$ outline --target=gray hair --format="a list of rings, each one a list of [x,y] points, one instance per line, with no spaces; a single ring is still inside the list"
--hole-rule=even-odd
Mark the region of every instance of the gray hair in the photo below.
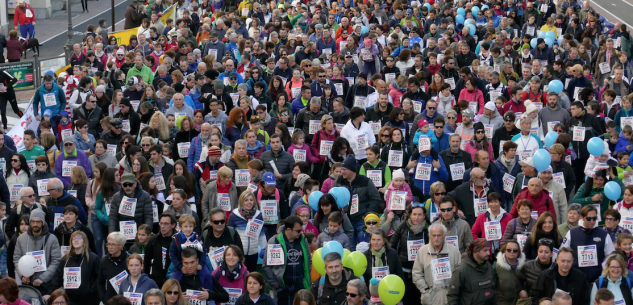
[[[247,147],[248,147],[247,144],[246,140],[242,139],[240,139],[235,142],[235,146],[239,145],[243,145]]]
[[[321,105],[321,98],[319,97],[312,97],[310,100],[310,104],[313,105]]]
[[[108,235],[106,240],[109,241],[113,241],[122,246],[125,244],[127,239],[126,238],[121,232],[115,231],[117,232],[112,232]]]
[[[323,260],[327,266],[327,263],[336,261],[337,260],[342,260],[341,255],[337,252],[331,252],[327,254],[326,254]]]
[[[168,69],[164,66],[162,65],[160,65],[157,67],[157,71],[158,70],[166,71]]]
[[[177,98],[175,97],[180,96],[184,101],[184,95],[182,93],[178,92],[179,93],[174,94],[173,98]]]
[[[34,192],[33,188],[29,187],[24,187],[19,190],[19,195],[20,197],[24,197],[26,194],[24,193],[28,190],[30,190]]]
[[[559,300],[571,301],[571,298],[569,294],[563,291],[559,291],[555,293],[552,298],[552,303],[553,305],[557,305],[559,302]]]
[[[460,139],[460,143],[461,141],[461,136],[459,134],[455,133],[451,134],[449,137],[449,141],[452,139],[450,138],[457,137]]]
[[[576,203],[573,203],[568,206],[568,212],[572,210],[575,210],[580,216],[582,207],[580,204]]]
[[[163,64],[172,64],[173,62],[174,61],[170,58],[172,57],[166,56],[165,57],[163,60]]]
[[[533,83],[540,83],[541,80],[540,77],[536,76],[533,76],[530,81]]]
[[[48,185],[50,188],[55,189],[61,190],[65,188],[64,187],[63,183],[60,179],[56,178],[53,178],[49,180]]]
[[[538,181],[540,184],[542,188],[543,184],[543,183],[541,179],[536,177],[529,179],[528,183],[532,181],[533,180]]]
[[[364,295],[367,296],[368,292],[367,286],[366,285],[364,281],[360,279],[354,279],[348,282],[348,286],[351,286],[356,287],[360,296]]]
[[[148,301],[148,297],[159,297],[161,300],[161,304],[165,305],[166,303],[165,296],[163,292],[159,289],[155,288],[147,291],[144,296],[144,300],[147,305]]]
[[[432,230],[432,229],[439,228],[440,228],[445,236],[447,233],[447,228],[439,222],[435,222],[429,226],[428,229],[429,234]]]

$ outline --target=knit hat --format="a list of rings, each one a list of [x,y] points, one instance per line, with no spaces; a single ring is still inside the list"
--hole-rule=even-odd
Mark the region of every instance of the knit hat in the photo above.
[[[222,154],[222,153],[221,149],[216,146],[213,146],[209,148],[208,152],[208,156],[221,156]]]
[[[484,108],[491,111],[495,111],[496,110],[496,106],[494,102],[490,101],[485,104]]]
[[[247,84],[243,83],[241,85],[240,83],[237,87],[238,89],[242,89],[248,92],[249,88]]]
[[[368,221],[369,220],[376,220],[379,227],[380,223],[380,218],[374,213],[369,213],[365,216],[364,221],[366,224]]]
[[[207,69],[209,70],[205,71],[204,76],[210,79],[216,80],[219,75],[219,74],[216,70],[212,69]]]
[[[119,48],[116,53],[118,55],[125,55],[125,50],[124,52],[123,48]]]
[[[541,43],[545,43],[545,40],[542,38],[538,38],[537,41],[537,46],[541,44]]]
[[[119,105],[125,105],[123,106],[131,107],[131,103],[128,98],[123,98],[119,103]]]
[[[424,119],[419,120],[418,123],[418,128],[421,128],[430,124],[429,123],[427,120],[423,118]]]
[[[538,109],[535,104],[531,101],[530,100],[526,100],[524,103],[525,109],[526,107],[526,111],[525,113],[526,115],[531,113],[535,111],[538,111]]]
[[[60,114],[60,117],[64,117],[68,118],[69,117],[68,112],[64,111],[63,110]]]
[[[217,78],[214,82],[214,89],[220,89],[224,90],[224,84],[222,80],[218,79]]]
[[[299,187],[299,188],[303,187],[304,183],[311,178],[309,177],[311,176],[301,173],[303,174],[299,174],[294,185],[295,187]]]
[[[490,244],[487,240],[482,238],[478,238],[471,242],[467,248],[467,250],[466,250],[468,254],[472,254],[480,251],[487,248],[490,248]]]
[[[353,172],[357,172],[357,162],[354,156],[352,155],[348,155],[342,164],[342,167],[349,170]]]
[[[392,180],[399,178],[405,179],[405,176],[403,171],[401,170],[403,169],[398,169],[394,171],[393,170],[392,176]]]
[[[484,124],[482,122],[478,122],[474,124],[473,128],[475,132],[479,130],[484,130],[485,128],[484,129]]]
[[[370,45],[371,47],[372,43],[372,40],[368,38],[366,40],[365,38],[364,44],[366,45]]]
[[[181,93],[185,87],[182,83],[175,83],[174,82],[173,87],[176,92],[177,93]]]
[[[30,215],[30,220],[37,219],[39,219],[44,222],[46,221],[46,215],[42,209],[32,209]]]
[[[471,118],[472,120],[475,116],[475,113],[470,109],[466,109],[461,111],[462,116],[467,116]]]
[[[50,109],[46,109],[48,110],[45,110],[43,114],[45,118],[46,116],[51,117],[52,115],[52,111]]]
[[[512,43],[510,39],[506,39],[505,43],[504,41],[504,46],[510,44],[511,46]]]
[[[362,72],[358,74],[357,78],[361,79],[360,78],[367,80],[367,74],[363,72]]]
[[[106,93],[106,87],[102,85],[99,85],[98,87],[97,85],[96,92],[98,92]]]

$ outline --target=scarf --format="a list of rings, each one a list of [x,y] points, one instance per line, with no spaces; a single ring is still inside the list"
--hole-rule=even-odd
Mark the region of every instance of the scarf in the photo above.
[[[518,268],[519,262],[519,258],[517,258],[516,262],[513,264],[512,264],[508,262],[506,257],[504,255],[504,259],[506,262],[511,268],[511,270],[516,270],[517,266]]]
[[[481,142],[485,141],[483,139],[480,141],[475,140],[475,137],[472,137],[470,141],[472,146],[472,147],[476,148],[477,151],[481,150],[485,150],[483,148],[483,144]]]
[[[247,145],[247,153],[251,155],[253,155],[263,147],[263,145],[261,141],[257,140],[254,148],[251,148],[250,145]]]
[[[629,204],[627,204],[623,199],[622,203],[623,207],[628,208],[628,209],[633,208],[633,203]]]
[[[249,211],[244,208],[245,207],[240,207],[240,209],[239,211],[242,216],[243,217],[248,221],[250,221],[255,215],[257,211],[255,208],[254,208]]]
[[[454,97],[452,94],[447,97],[444,97],[443,94],[438,94],[439,102],[444,105],[449,105],[452,107],[453,105]]]
[[[271,121],[271,116],[266,113],[265,112],[263,119],[261,116],[260,118],[260,122],[263,127],[264,125],[264,127],[269,125]]]
[[[516,158],[509,159],[511,160],[506,159],[505,155],[501,154],[500,156],[502,164],[504,164],[508,170],[510,173],[516,164]]]
[[[426,226],[426,221],[421,223],[417,225],[413,225],[413,224],[410,218],[406,222],[406,223],[408,227],[415,235],[419,234],[423,231]]]
[[[224,260],[221,264],[220,268],[222,275],[226,277],[229,282],[232,282],[239,278],[241,272],[242,265],[243,264],[239,263],[234,267],[233,271],[230,271],[228,266]]]
[[[372,248],[370,248],[371,252],[374,257],[374,267],[383,267],[382,259],[381,259],[386,250],[387,249],[383,246],[380,251],[376,251]]]

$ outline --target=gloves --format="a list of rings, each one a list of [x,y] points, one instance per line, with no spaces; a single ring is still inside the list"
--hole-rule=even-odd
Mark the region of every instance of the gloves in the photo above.
[[[260,254],[259,252],[259,257],[263,259],[264,257],[264,256],[266,249],[261,249]]]

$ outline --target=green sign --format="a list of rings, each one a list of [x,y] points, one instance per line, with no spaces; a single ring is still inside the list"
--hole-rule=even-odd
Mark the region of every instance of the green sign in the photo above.
[[[34,64],[31,60],[31,62],[24,62],[12,63],[0,65],[0,69],[6,71],[12,75],[17,79],[17,83],[13,86],[16,91],[34,89],[35,85],[34,72]]]

